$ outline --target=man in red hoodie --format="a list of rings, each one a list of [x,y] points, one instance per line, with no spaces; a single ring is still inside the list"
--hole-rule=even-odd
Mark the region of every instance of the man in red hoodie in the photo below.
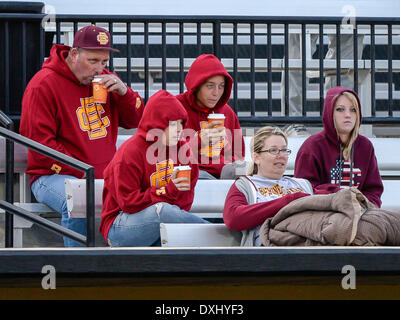
[[[81,29],[75,34],[73,48],[63,45],[53,45],[49,58],[44,63],[42,68],[31,80],[26,89],[22,102],[20,133],[29,138],[60,152],[94,166],[95,170],[95,178],[103,178],[103,171],[116,152],[116,142],[119,126],[129,129],[137,127],[144,109],[143,102],[139,94],[128,87],[114,74],[105,69],[111,51],[119,51],[111,47],[111,37],[108,31],[96,26],[88,26]],[[62,214],[62,226],[86,235],[86,219],[72,219],[68,217],[65,195],[64,182],[65,178],[83,178],[82,172],[38,153],[29,150],[27,172],[30,176],[31,189],[37,201],[44,203]],[[107,102],[102,104],[93,101],[92,83],[93,77],[100,78],[103,85],[108,91]],[[65,246],[80,246],[81,244],[64,237]]]
[[[226,171],[234,174],[236,168],[242,166],[244,170],[245,161],[243,163],[245,149],[243,136],[237,116],[231,107],[227,104],[230,97],[233,82],[234,81],[218,58],[211,54],[202,54],[194,61],[189,70],[185,80],[187,91],[177,96],[178,99],[185,108],[188,114],[188,120],[184,129],[192,129],[198,136],[197,143],[199,155],[200,179],[231,178],[235,177],[221,174],[225,165],[230,168]],[[224,127],[213,127],[217,122],[209,125],[207,117],[214,113],[225,115],[224,123]],[[221,148],[221,140],[223,145],[220,153],[216,150]]]

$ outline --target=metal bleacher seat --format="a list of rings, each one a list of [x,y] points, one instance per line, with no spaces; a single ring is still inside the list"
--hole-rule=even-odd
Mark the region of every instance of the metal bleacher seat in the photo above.
[[[228,247],[239,246],[242,237],[241,232],[230,230],[223,223],[203,224],[184,224],[184,228],[181,224],[167,223],[160,223],[160,229],[161,243],[163,247],[219,247]]]

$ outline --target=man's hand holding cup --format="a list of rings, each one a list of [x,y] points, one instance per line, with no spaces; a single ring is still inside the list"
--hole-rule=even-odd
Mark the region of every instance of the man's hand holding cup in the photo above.
[[[109,92],[114,92],[120,96],[124,96],[127,92],[127,88],[125,84],[116,76],[112,74],[100,74],[102,75],[98,75],[94,78],[99,79],[100,79],[100,84]]]

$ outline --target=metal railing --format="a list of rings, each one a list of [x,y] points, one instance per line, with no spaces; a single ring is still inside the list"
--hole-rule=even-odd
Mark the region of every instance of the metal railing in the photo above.
[[[22,136],[10,130],[13,125],[12,120],[0,110],[0,123],[8,129],[0,127],[0,136],[6,137],[6,201],[0,199],[0,208],[5,209],[5,247],[13,247],[13,215],[17,215],[49,230],[68,237],[89,247],[95,247],[95,220],[94,195],[95,191],[94,186],[94,168],[87,164],[41,144],[37,142]],[[15,142],[35,151],[82,171],[86,173],[86,207],[87,237],[61,226],[42,217],[38,216],[19,207],[14,205],[14,193],[13,189],[14,183],[14,144]]]
[[[5,197],[7,202],[13,204],[14,202],[14,144],[11,140],[6,140],[5,148],[6,160],[5,188]],[[5,211],[5,246],[8,247],[12,246],[13,242],[13,216],[9,211]],[[14,122],[5,114],[0,110],[0,122],[5,128],[11,132],[14,130]]]
[[[360,92],[359,79],[360,68],[366,69],[370,76],[366,81],[370,91],[367,96],[368,112],[363,118],[363,124],[399,123],[400,101],[400,79],[397,72],[400,68],[400,18],[369,18],[357,17],[353,30],[342,27],[343,17],[305,17],[185,16],[115,16],[95,15],[91,16],[57,15],[55,24],[47,29],[39,28],[38,57],[42,62],[46,55],[45,40],[50,34],[54,34],[54,43],[70,43],[75,32],[82,26],[93,23],[107,28],[112,35],[114,45],[121,50],[120,54],[113,54],[108,68],[119,74],[127,84],[142,95],[145,101],[158,89],[166,89],[178,94],[184,91],[185,75],[192,61],[201,53],[213,53],[223,61],[235,81],[230,104],[238,114],[241,124],[278,123],[320,123],[324,100],[324,72],[319,72],[314,84],[308,84],[307,72],[311,70],[318,71],[330,69],[340,86],[343,69],[354,70],[353,81],[355,91]],[[293,69],[302,73],[300,116],[289,115],[289,85],[290,73]],[[43,20],[44,14],[0,14],[0,25],[4,26],[5,52],[10,47],[9,29],[12,23],[19,22],[26,29],[26,22]],[[341,59],[341,34],[353,35],[353,57]],[[297,62],[289,57],[289,34],[299,34],[301,52]],[[336,57],[330,60],[325,57],[328,33],[336,40]],[[310,58],[308,39],[313,34],[318,37],[317,58]],[[358,47],[358,38],[362,35],[369,46],[369,50]],[[385,44],[382,59],[377,59],[377,45]],[[21,56],[27,55],[24,49],[27,41],[24,37],[21,41]],[[277,73],[282,75],[282,88],[278,88]],[[26,72],[22,76],[23,88],[28,80]],[[358,58],[363,50],[367,58]],[[6,71],[5,78],[6,88],[9,77]],[[6,96],[5,111],[9,110]],[[282,96],[285,105],[279,105]]]

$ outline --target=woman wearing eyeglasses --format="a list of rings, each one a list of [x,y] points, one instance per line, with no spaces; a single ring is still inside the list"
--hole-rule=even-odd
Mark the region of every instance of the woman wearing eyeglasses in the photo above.
[[[242,246],[261,246],[261,242],[259,238],[259,229],[263,222],[268,218],[273,216],[283,207],[294,200],[314,193],[311,185],[307,180],[282,176],[286,168],[289,156],[291,152],[288,148],[286,135],[277,127],[266,126],[258,130],[251,141],[252,158],[253,160],[247,176],[243,176],[236,180],[230,189],[226,198],[223,215],[224,221],[228,228],[233,230],[242,231],[243,236],[241,243]]]
[[[381,179],[373,146],[369,139],[359,134],[359,129],[362,119],[360,102],[356,92],[343,87],[337,87],[329,90],[324,103],[323,118],[324,130],[309,137],[303,144],[297,153],[294,176],[309,180],[315,190],[331,193],[336,192],[342,188],[357,187],[375,206],[381,207],[381,196],[383,192],[383,184]]]

